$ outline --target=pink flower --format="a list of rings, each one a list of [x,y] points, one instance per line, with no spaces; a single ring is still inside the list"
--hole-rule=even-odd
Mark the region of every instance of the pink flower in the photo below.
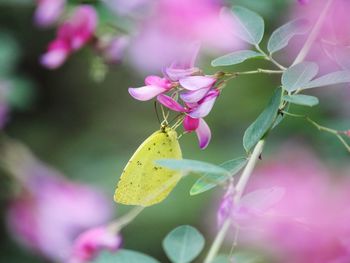
[[[172,111],[183,113],[185,114],[183,121],[185,131],[190,132],[196,131],[199,142],[200,148],[205,149],[208,145],[211,138],[211,132],[209,127],[203,118],[207,116],[211,110],[220,91],[214,87],[217,79],[211,76],[200,75],[200,70],[194,66],[199,47],[197,44],[192,50],[192,52],[186,55],[183,59],[173,62],[170,67],[165,68],[163,78],[156,76],[148,76],[145,80],[146,86],[138,88],[129,88],[129,92],[131,96],[138,100],[144,101],[157,97],[158,102]],[[171,93],[170,96],[165,93]]]
[[[166,92],[171,89],[171,82],[165,78],[161,78],[157,76],[148,76],[145,80],[145,84],[147,85],[139,88],[129,88],[129,92],[131,96],[138,100],[142,101],[146,101],[151,99],[162,93]]]
[[[288,263],[348,262],[350,258],[349,242],[350,238],[350,212],[348,208],[348,201],[350,197],[350,180],[346,177],[336,176],[340,172],[327,170],[310,152],[302,150],[301,146],[290,144],[274,158],[267,162],[254,174],[247,190],[248,194],[243,197],[241,202],[250,195],[260,189],[283,188],[285,192],[281,199],[272,197],[273,207],[270,201],[263,201],[258,195],[250,199],[248,203],[262,202],[270,206],[269,210],[263,213],[254,205],[253,210],[250,204],[248,212],[249,217],[240,217],[241,228],[239,234],[240,244],[249,247],[257,247],[274,257],[274,261]],[[347,166],[346,175],[348,170]]]
[[[114,64],[121,62],[125,54],[125,50],[129,44],[130,40],[128,36],[122,36],[118,37],[112,37],[114,38],[107,37],[99,39],[98,48],[106,62]]]
[[[69,263],[84,263],[89,262],[97,256],[100,251],[104,250],[108,250],[113,252],[119,249],[121,245],[122,240],[120,236],[109,229],[105,226],[101,226],[103,227],[98,227],[90,229],[80,234],[77,238],[74,243],[72,255],[70,258]]]
[[[62,14],[64,10],[65,2],[67,1],[63,0],[37,0],[37,6],[34,17],[35,21],[35,22],[38,26],[45,27],[50,26],[55,23],[59,19]]]
[[[1,162],[10,174],[11,174],[19,181],[23,187],[19,194],[9,202],[7,212],[7,220],[10,231],[14,237],[24,246],[34,251],[55,262],[66,262],[72,253],[73,245],[74,241],[81,232],[108,222],[112,214],[112,204],[102,194],[92,187],[68,181],[58,172],[42,163],[33,156],[31,154],[28,149],[18,143],[11,142],[6,144],[1,155]]]
[[[348,63],[350,56],[349,48],[350,42],[350,18],[347,11],[350,10],[350,2],[345,0],[334,0],[332,2],[316,40],[313,45],[306,60],[310,61],[314,61],[318,63],[322,71],[329,72],[339,70],[339,68],[350,69],[350,63]],[[293,11],[292,16],[297,17],[305,17],[315,24],[325,6],[326,1],[307,1],[308,5],[297,5]],[[299,52],[308,35],[295,39],[295,43],[290,45],[293,55]]]
[[[344,132],[346,136],[350,137],[350,130]]]
[[[41,58],[41,63],[46,67],[50,69],[55,69],[62,65],[70,54],[77,50],[81,48],[92,38],[97,26],[97,15],[95,10],[93,7],[86,5],[82,5],[76,8],[70,19],[60,25],[57,32],[56,39],[52,41],[49,45],[48,50]]]
[[[224,1],[218,0],[161,0],[157,1],[149,1],[150,11],[141,20],[139,24],[139,31],[130,47],[130,56],[134,65],[142,71],[153,72],[167,65],[172,61],[183,54],[187,49],[188,43],[199,42],[202,44],[204,50],[210,53],[215,53],[219,51],[229,51],[237,49],[243,46],[242,42],[230,33],[232,29],[232,24],[228,24],[220,20],[219,14],[221,9],[224,5]]]

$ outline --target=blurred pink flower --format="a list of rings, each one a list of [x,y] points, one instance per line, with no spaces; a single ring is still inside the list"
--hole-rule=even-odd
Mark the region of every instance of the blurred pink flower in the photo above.
[[[49,45],[48,50],[41,58],[41,63],[46,67],[50,69],[55,69],[62,65],[71,53],[78,50],[84,46],[87,42],[91,40],[96,29],[97,23],[98,18],[95,10],[93,7],[86,5],[82,5],[77,7],[71,17],[61,25],[59,27],[57,31],[56,39],[52,41]]]
[[[183,54],[186,49],[188,44],[196,41],[200,41],[204,50],[211,53],[224,50],[234,50],[242,46],[242,42],[231,34],[232,28],[232,23],[226,23],[220,20],[220,10],[223,6],[225,2],[218,0],[159,0],[157,1],[148,1],[153,8],[149,15],[144,17],[140,22],[138,28],[138,32],[130,48],[130,56],[133,63],[136,67],[143,71],[150,72],[155,72]]]
[[[203,149],[207,147],[211,138],[211,132],[209,127],[203,118],[209,114],[220,92],[215,86],[217,81],[216,77],[202,75],[201,71],[194,66],[195,59],[198,52],[197,44],[191,55],[186,56],[187,58],[180,61],[173,62],[170,67],[164,68],[164,77],[152,76],[148,76],[145,80],[146,86],[135,88],[129,88],[130,95],[136,99],[142,101],[150,100],[156,97],[158,102],[172,111],[185,113],[183,124],[185,131],[190,132],[196,131],[200,148]],[[178,99],[182,100],[182,104],[178,102]],[[167,96],[166,93],[172,93]]]
[[[349,245],[350,235],[350,212],[348,208],[348,201],[350,197],[350,180],[345,177],[335,178],[335,174],[326,169],[312,154],[299,148],[288,145],[285,150],[272,160],[257,170],[253,177],[247,190],[248,194],[258,189],[279,188],[285,188],[285,193],[279,202],[274,202],[267,212],[252,220],[247,221],[243,217],[243,226],[240,231],[240,243],[249,246],[257,246],[276,257],[278,262],[291,263],[319,263],[350,262],[350,249]]]
[[[95,189],[85,185],[72,182],[67,180],[58,172],[47,166],[35,158],[23,145],[13,142],[9,142],[2,148],[1,157],[2,165],[18,180],[23,187],[20,193],[9,203],[7,213],[7,220],[10,231],[14,238],[19,241],[22,245],[34,251],[55,262],[66,262],[72,253],[74,240],[85,230],[104,224],[112,217],[112,203],[103,195]]]
[[[350,19],[348,12],[350,9],[350,1],[344,0],[333,0],[330,8],[321,27],[320,32],[309,53],[307,60],[317,62],[323,71],[329,72],[334,71],[338,68],[350,69]],[[296,6],[293,12],[293,17],[304,17],[315,24],[325,6],[326,1],[308,1],[308,4]],[[295,53],[298,52],[305,41],[307,34],[303,37],[299,37],[295,44],[291,46]]]
[[[34,18],[37,25],[42,27],[46,27],[51,25],[58,21],[64,10],[65,2],[67,1],[63,0],[37,0],[37,9],[36,7]]]
[[[119,36],[117,37],[101,37],[98,42],[98,50],[101,52],[102,56],[107,63],[115,64],[121,62],[125,54],[125,50],[129,44],[131,39],[127,36]]]
[[[93,228],[84,232],[78,236],[74,243],[72,255],[68,263],[84,263],[89,262],[94,259],[101,250],[109,250],[113,252],[119,249],[121,245],[122,240],[120,236],[109,229],[105,226]]]
[[[144,11],[144,9],[148,7],[155,0],[102,0],[102,2],[106,4],[106,6],[112,10],[116,13],[122,15],[128,15],[136,13],[141,10]]]

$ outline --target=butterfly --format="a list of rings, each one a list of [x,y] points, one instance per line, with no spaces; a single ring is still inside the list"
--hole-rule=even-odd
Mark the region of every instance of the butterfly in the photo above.
[[[151,206],[164,200],[173,189],[181,178],[181,172],[168,169],[157,165],[155,161],[162,159],[182,159],[182,154],[176,131],[168,126],[162,126],[161,129],[155,132],[142,143],[130,159],[123,171],[118,183],[114,196],[115,202],[127,205]]]

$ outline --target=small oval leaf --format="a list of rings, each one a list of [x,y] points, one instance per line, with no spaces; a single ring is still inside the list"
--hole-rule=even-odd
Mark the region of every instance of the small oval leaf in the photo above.
[[[228,171],[229,171],[229,175],[220,175],[211,173],[207,173],[205,174],[195,182],[190,191],[190,195],[196,195],[207,191],[217,186],[218,185],[223,183],[230,178],[235,175],[244,167],[247,162],[247,158],[243,157],[242,157],[227,161],[219,165]]]
[[[169,259],[174,263],[186,263],[190,262],[198,256],[204,247],[205,241],[203,236],[198,230],[193,227],[188,225],[183,225],[185,226],[180,226],[171,231],[165,238],[163,241],[163,247]]]
[[[99,255],[96,259],[91,262],[94,263],[117,263],[115,262],[122,263],[141,263],[139,262],[146,263],[160,263],[159,261],[149,256],[139,252],[130,250],[122,249],[114,253],[109,252],[105,251],[99,254]]]
[[[289,68],[283,73],[282,78],[282,86],[289,92],[291,92],[303,87],[311,81],[317,74],[319,69],[317,64],[312,62],[303,62]]]
[[[273,125],[277,117],[280,104],[282,97],[282,89],[278,88],[275,92],[270,101],[268,105],[265,109],[251,125],[246,129],[243,139],[243,146],[248,153],[269,130]]]
[[[301,95],[296,94],[298,95],[285,95],[283,98],[284,100],[293,104],[312,107],[318,104],[319,104],[319,102],[318,98],[313,96],[305,95],[299,94]]]
[[[264,21],[261,16],[254,12],[250,10],[240,6],[233,6],[232,10],[237,27],[235,31],[236,36],[249,43],[253,45],[258,45],[261,41],[263,37],[264,31]]]
[[[268,42],[268,47],[267,45],[268,50],[271,54],[282,49],[287,46],[289,42],[294,36],[299,35],[305,34],[309,29],[310,25],[306,19],[298,19],[291,21],[280,27],[273,32]]]
[[[327,74],[311,81],[304,86],[303,89],[308,89],[333,85],[340,84],[349,83],[350,81],[350,72],[349,70],[345,70],[343,71],[338,71]]]
[[[173,170],[178,170],[187,172],[202,173],[209,173],[227,175],[228,171],[221,167],[213,164],[195,160],[185,159],[177,160],[179,159],[162,159],[155,162],[159,164],[160,165],[166,167]]]
[[[242,50],[240,51],[236,51],[220,57],[213,60],[211,64],[213,67],[222,66],[228,66],[238,64],[243,62],[248,59],[253,58],[262,57],[264,56],[260,53],[254,51],[248,50]]]

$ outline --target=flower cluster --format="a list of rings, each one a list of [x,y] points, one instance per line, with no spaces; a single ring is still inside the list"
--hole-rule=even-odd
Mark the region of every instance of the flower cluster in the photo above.
[[[350,238],[350,228],[349,224],[350,214],[348,204],[350,181],[348,177],[341,174],[348,175],[349,168],[345,167],[344,171],[338,170],[329,170],[310,152],[294,142],[284,146],[283,150],[279,152],[278,157],[270,160],[258,168],[249,185],[246,193],[237,205],[232,204],[234,192],[230,191],[223,197],[218,210],[218,215],[219,224],[229,216],[232,220],[232,225],[239,225],[240,245],[249,248],[257,248],[278,258],[274,262],[298,263],[321,262],[349,262],[350,256],[349,242]]]
[[[105,249],[113,252],[119,249],[121,245],[122,241],[121,237],[117,234],[116,234],[106,226],[99,226],[101,227],[96,227],[88,230],[79,235],[75,241],[73,248],[73,252],[69,260],[69,263],[81,263],[90,262],[97,256],[100,251]]]
[[[96,189],[82,184],[72,182],[64,178],[61,174],[37,160],[24,145],[13,142],[8,142],[3,145],[1,153],[1,164],[21,185],[21,191],[9,202],[6,214],[8,225],[10,232],[22,245],[54,262],[67,262],[74,254],[76,262],[85,262],[87,252],[84,254],[75,252],[83,250],[79,244],[86,243],[89,235],[84,232],[107,223],[112,217],[112,203]],[[90,253],[99,249],[110,248],[116,249],[116,243],[120,244],[120,237],[116,235],[112,239],[111,234],[100,231],[93,232],[96,239],[94,245],[86,244],[85,250],[89,249]]]
[[[145,80],[145,86],[137,88],[129,88],[130,95],[136,99],[142,101],[146,101],[156,97],[157,101],[169,109],[184,114],[183,125],[185,132],[191,132],[195,131],[198,137],[200,148],[205,149],[208,145],[211,138],[211,131],[204,119],[210,112],[220,91],[215,85],[218,79],[214,76],[208,76],[201,73],[200,69],[194,66],[195,56],[189,61],[181,62],[174,62],[168,67],[164,69],[163,77],[155,76],[148,76]]]
[[[91,7],[86,5],[82,5],[76,9],[70,18],[58,27],[56,38],[49,44],[47,52],[43,55],[41,59],[41,63],[48,68],[53,69],[58,67],[62,65],[70,54],[80,49],[92,38],[94,33],[96,29],[97,21],[97,15],[95,9]]]

